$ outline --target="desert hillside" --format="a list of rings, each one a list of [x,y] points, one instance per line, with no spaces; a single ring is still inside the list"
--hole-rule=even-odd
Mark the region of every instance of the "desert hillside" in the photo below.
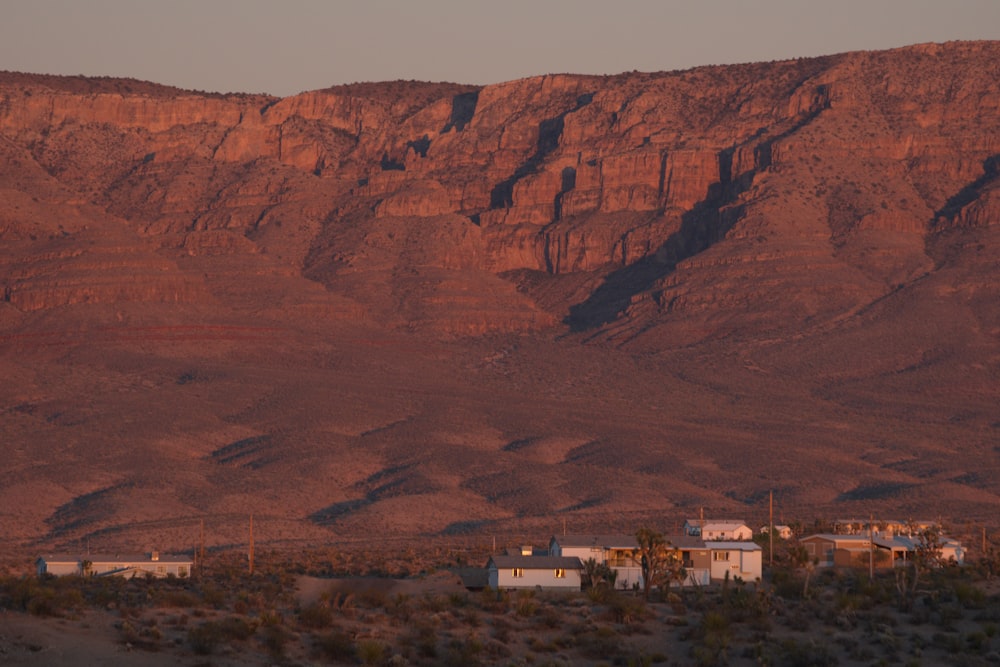
[[[333,87],[284,98],[204,94],[135,81],[0,73],[0,438],[0,548],[22,551],[50,548],[187,548],[204,520],[213,546],[240,543],[252,512],[262,541],[296,546],[363,538],[378,530],[401,538],[596,529],[633,529],[641,521],[672,528],[698,509],[753,520],[764,516],[768,490],[788,518],[856,514],[996,524],[1000,468],[1000,43],[975,41],[777,62],[605,77],[550,75],[483,87],[402,81]]]

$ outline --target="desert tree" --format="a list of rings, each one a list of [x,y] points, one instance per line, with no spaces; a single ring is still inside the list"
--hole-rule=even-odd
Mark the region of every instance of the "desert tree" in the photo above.
[[[597,562],[594,558],[590,558],[583,562],[582,583],[585,588],[598,588],[603,587],[614,588],[618,573],[606,563],[602,562]]]
[[[638,546],[637,552],[643,579],[643,589],[644,597],[648,599],[652,585],[666,582],[668,586],[671,580],[683,580],[685,573],[679,552],[669,543],[661,533],[647,527],[642,527],[635,533]]]
[[[906,611],[910,609],[922,576],[931,570],[941,567],[943,563],[940,534],[936,528],[928,528],[917,532],[913,555],[910,561],[911,568],[896,568],[894,572],[900,610]]]

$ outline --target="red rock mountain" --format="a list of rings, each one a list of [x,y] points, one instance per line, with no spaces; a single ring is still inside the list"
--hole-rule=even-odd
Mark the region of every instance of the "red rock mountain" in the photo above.
[[[203,517],[222,543],[235,539],[252,510],[271,541],[321,541],[363,535],[374,526],[404,535],[553,530],[563,522],[605,528],[656,520],[666,529],[694,508],[753,517],[771,488],[790,516],[860,512],[963,520],[993,517],[1000,487],[1000,42],[947,43],[800,60],[607,77],[551,75],[484,87],[410,82],[355,84],[284,97],[203,94],[128,80],[0,74],[0,365],[7,380],[0,394],[4,456],[0,509],[12,545],[79,545],[84,539],[186,545]]]

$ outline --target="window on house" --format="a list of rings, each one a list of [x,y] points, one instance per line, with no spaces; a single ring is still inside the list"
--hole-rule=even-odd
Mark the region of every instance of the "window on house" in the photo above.
[[[566,570],[562,568],[559,568],[555,569],[554,574],[555,578],[565,578],[566,576]]]
[[[178,576],[181,577],[186,577],[188,574],[188,570],[187,566],[181,565],[179,566],[178,567]]]
[[[730,561],[730,552],[724,551],[719,551],[717,552],[713,552],[713,560],[718,562],[721,561]]]
[[[165,575],[166,573],[166,567],[162,565],[158,565],[157,567],[156,565],[156,573],[161,575]]]
[[[524,572],[523,568],[513,568],[512,572],[512,576],[515,578],[520,578],[524,576]]]

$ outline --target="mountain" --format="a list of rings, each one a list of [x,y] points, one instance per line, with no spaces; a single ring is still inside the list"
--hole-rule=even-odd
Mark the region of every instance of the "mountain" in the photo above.
[[[634,529],[640,521],[671,528],[695,509],[754,519],[772,489],[786,518],[857,514],[993,522],[1000,476],[1000,42],[927,44],[801,60],[610,76],[549,75],[483,87],[401,81],[340,86],[284,98],[200,93],[129,80],[0,73],[0,373],[2,541],[12,548],[190,546],[203,519],[213,544],[240,542],[251,511],[263,541],[298,545],[362,538],[375,529],[401,537],[553,532],[565,522],[577,529]]]

